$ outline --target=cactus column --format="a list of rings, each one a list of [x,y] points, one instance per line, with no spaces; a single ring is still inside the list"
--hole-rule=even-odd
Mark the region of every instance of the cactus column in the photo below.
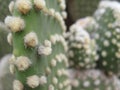
[[[65,9],[65,2],[60,0],[57,2],[56,0],[51,2],[48,0],[18,0],[16,1],[11,3],[10,6],[10,10],[13,16],[7,16],[5,20],[6,25],[11,29],[12,33],[12,35],[13,53],[14,54],[10,60],[11,65],[10,69],[13,74],[15,72],[16,79],[13,84],[13,86],[14,90],[57,90],[55,89],[62,90],[70,90],[69,81],[66,77],[67,74],[65,68],[68,64],[67,59],[65,55],[65,52],[67,49],[66,43],[62,35],[65,31],[66,27],[64,23],[61,11],[63,9]],[[62,3],[61,9],[60,10],[59,4],[60,4]]]

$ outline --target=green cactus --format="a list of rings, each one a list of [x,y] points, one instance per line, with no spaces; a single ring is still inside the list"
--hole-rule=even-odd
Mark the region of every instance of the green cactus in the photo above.
[[[12,47],[8,44],[7,39],[6,37],[9,32],[9,31],[6,26],[2,22],[0,22],[0,58],[2,58],[5,54],[12,53]],[[4,46],[4,47],[3,46]],[[3,47],[3,48],[2,47]]]
[[[120,82],[118,78],[116,76],[112,77],[108,77],[101,72],[102,71],[96,70],[92,69],[94,70],[86,70],[82,71],[72,70],[68,71],[72,74],[69,75],[73,74],[72,75],[71,77],[70,75],[71,80],[72,90],[118,90],[120,89],[119,86],[118,82]]]
[[[9,4],[11,0],[0,0],[0,21],[3,21],[7,14],[8,15],[10,13],[8,9],[8,4]]]
[[[12,39],[13,49],[13,55],[10,60],[11,65],[10,66],[10,70],[13,74],[15,72],[16,79],[13,84],[13,86],[14,90],[57,90],[55,89],[64,90],[70,90],[71,86],[69,85],[69,81],[67,78],[67,73],[65,69],[68,65],[67,59],[65,55],[65,51],[67,50],[67,45],[64,38],[62,34],[65,32],[66,28],[62,15],[62,13],[60,10],[64,11],[65,7],[65,3],[64,0],[58,0],[58,3],[56,0],[52,1],[48,0],[18,0],[13,3],[11,3],[10,6],[10,12],[11,10],[13,16],[7,16],[5,20],[6,25],[10,28],[12,32],[12,36],[13,40]],[[60,4],[62,3],[61,7],[59,7],[59,3]]]
[[[91,38],[87,32],[87,31],[84,30],[83,26],[76,23],[74,24],[70,27],[70,32],[66,33],[68,34],[67,42],[68,41],[69,48],[68,52],[68,56],[70,61],[70,66],[73,67],[77,68],[78,69],[87,69],[94,68],[96,65],[96,61],[98,58],[98,56],[96,52],[96,45],[94,40],[92,39]]]
[[[96,24],[93,26],[98,26],[95,28],[96,30],[95,38],[98,45],[98,52],[100,56],[98,57],[100,57],[98,63],[99,68],[100,68],[110,75],[115,74],[120,75],[120,70],[119,72],[120,68],[120,24],[119,26],[120,19],[120,15],[119,17],[120,12],[117,10],[120,9],[120,3],[113,1],[102,1],[99,6],[99,7],[94,16],[95,20],[96,20]]]
[[[77,20],[80,18],[86,17],[87,16],[91,16],[94,12],[96,9],[100,1],[101,0],[95,0],[89,1],[91,0],[87,1],[89,0],[67,0],[68,7],[68,11],[70,19],[75,22]]]

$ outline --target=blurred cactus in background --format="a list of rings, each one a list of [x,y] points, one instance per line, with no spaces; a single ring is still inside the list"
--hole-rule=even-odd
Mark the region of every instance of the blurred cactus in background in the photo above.
[[[10,73],[9,68],[9,58],[12,56],[9,54],[7,55],[5,55],[0,61],[0,90],[13,90],[12,85],[11,81],[12,83],[14,79],[14,76]]]
[[[5,25],[1,22],[0,23],[0,58],[4,56],[6,54],[8,54],[12,52],[12,47],[8,44],[7,40],[7,36],[9,32],[9,31]]]
[[[99,60],[100,59],[98,63],[99,64],[99,68],[100,68],[106,72],[110,75],[115,74],[120,75],[120,10],[119,12],[120,7],[120,3],[119,3],[115,1],[102,1],[99,6],[99,7],[95,13],[94,17],[97,23],[95,38],[97,42],[98,46],[98,51],[100,56]],[[95,25],[96,27],[96,24]]]
[[[73,86],[72,90],[119,90],[120,88],[120,82],[118,78],[116,76],[108,77],[102,72],[101,71],[92,69],[93,70],[86,70],[82,71],[71,69],[73,70],[69,70],[69,71],[71,74],[70,73],[71,82],[72,88]]]
[[[4,21],[4,18],[9,14],[8,5],[10,2],[11,1],[13,0],[0,0],[0,21]]]
[[[67,42],[68,41],[69,48],[68,53],[68,57],[70,62],[70,66],[74,66],[76,68],[83,69],[87,69],[94,68],[96,65],[96,61],[98,60],[98,56],[96,50],[96,45],[95,40],[91,38],[89,34],[84,28],[85,27],[81,25],[83,24],[78,24],[77,23],[73,24],[70,28],[70,31],[66,34],[68,34]]]
[[[69,85],[69,81],[67,77],[66,67],[68,67],[68,63],[67,58],[65,55],[65,51],[67,51],[67,45],[65,40],[63,37],[64,32],[65,34],[66,28],[63,18],[66,18],[67,14],[64,10],[65,10],[66,6],[65,4],[65,0],[56,0],[52,1],[48,0],[16,0],[15,2],[11,2],[10,5],[9,9],[13,16],[7,16],[5,19],[5,24],[9,27],[12,32],[12,38],[14,39],[8,38],[9,43],[13,45],[13,54],[10,60],[11,66],[10,64],[10,69],[11,73],[15,73],[16,79],[13,83],[13,89],[16,90],[67,90],[71,90],[71,86]]]

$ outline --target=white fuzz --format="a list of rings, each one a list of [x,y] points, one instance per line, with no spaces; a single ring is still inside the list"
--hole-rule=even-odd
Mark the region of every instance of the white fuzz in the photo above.
[[[18,70],[23,71],[29,68],[31,64],[31,62],[28,57],[22,56],[19,57],[18,56],[16,61],[15,62],[16,67],[17,65]]]
[[[40,85],[43,85],[47,83],[47,79],[46,76],[41,76],[40,79]]]
[[[38,38],[35,32],[31,32],[27,34],[24,38],[24,40],[25,46],[36,47],[34,46],[38,45]]]
[[[62,76],[62,71],[61,70],[57,70],[57,75],[58,77]]]
[[[79,85],[79,81],[75,79],[75,81],[74,79],[71,83],[73,87],[78,87]]]
[[[57,85],[56,84],[58,83],[58,79],[55,77],[54,76],[52,80],[53,84]]]
[[[7,37],[7,40],[10,45],[12,45],[12,33],[9,33]]]
[[[51,40],[52,44],[56,44],[56,39],[54,35],[51,35],[50,38],[50,42]]]
[[[58,12],[55,13],[55,18],[60,22],[64,21],[63,20],[63,19],[60,13]]]
[[[38,50],[38,54],[41,55],[46,55],[46,56],[51,54],[52,52],[52,48],[51,47],[39,46]]]
[[[95,79],[94,85],[96,85],[96,86],[100,84],[101,83],[99,79],[97,79],[96,81]]]
[[[67,12],[64,11],[61,13],[63,18],[66,19],[67,17]]]
[[[63,84],[61,83],[60,82],[58,87],[60,88],[58,89],[62,89],[63,88]]]
[[[9,60],[9,62],[10,64],[14,64],[16,60],[15,56],[13,54]]]
[[[29,12],[31,10],[32,6],[32,2],[29,0],[17,0],[16,2],[16,6],[21,13],[25,14]]]
[[[46,72],[48,76],[51,72],[51,69],[48,67],[47,66],[46,71]]]
[[[106,40],[103,42],[104,46],[108,47],[109,46],[109,42],[110,41]]]
[[[39,77],[36,75],[34,75],[27,78],[27,83],[29,87],[34,88],[38,87],[39,85]]]
[[[54,90],[54,86],[53,85],[49,85],[48,90]]]
[[[51,8],[50,10],[49,8],[50,15],[53,16],[55,15],[55,9]]]
[[[104,57],[108,56],[107,55],[107,52],[106,51],[102,51],[101,55]]]
[[[10,14],[11,12],[12,14],[14,7],[14,3],[15,5],[14,1],[11,1],[8,7],[9,7]]]
[[[46,41],[45,39],[44,44],[46,47],[51,47],[51,41],[47,40]]]
[[[56,60],[52,59],[51,62],[51,66],[54,67],[55,67],[57,63]]]
[[[14,74],[15,72],[15,66],[12,64],[10,64],[9,69],[11,74]]]
[[[46,7],[46,3],[45,0],[34,0],[34,4],[36,8],[40,10]]]
[[[22,83],[18,80],[14,80],[13,85],[13,90],[24,90],[24,87]]]
[[[66,8],[66,4],[63,2],[61,3],[60,4],[60,8],[63,10],[67,9]]]
[[[5,21],[4,21],[7,26],[14,32],[17,32],[23,30],[25,26],[24,20],[19,17],[9,16],[8,15],[5,19]]]
[[[89,87],[90,86],[90,82],[89,81],[85,81],[83,84],[84,87]]]

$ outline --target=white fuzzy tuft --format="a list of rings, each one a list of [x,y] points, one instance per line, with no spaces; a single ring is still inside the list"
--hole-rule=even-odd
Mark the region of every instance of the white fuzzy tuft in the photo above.
[[[51,54],[52,52],[52,48],[51,47],[39,46],[38,50],[38,54],[41,55],[46,55],[47,56]]]
[[[7,37],[7,40],[10,45],[12,45],[12,41],[13,37],[12,39],[12,33],[9,33]]]
[[[29,87],[34,88],[38,87],[39,85],[39,77],[36,75],[34,75],[27,78],[27,83]]]
[[[18,70],[23,71],[29,68],[31,64],[31,62],[28,57],[22,56],[19,57],[18,56],[16,61],[15,62],[16,67],[17,65]]]
[[[32,2],[29,0],[17,0],[16,2],[16,6],[21,13],[25,14],[29,12],[31,10],[32,6]]]
[[[25,46],[32,47],[36,47],[34,46],[38,45],[38,38],[35,32],[31,32],[27,34],[24,38],[24,39]]]
[[[13,90],[24,90],[24,86],[23,85],[19,80],[15,80],[13,83]]]
[[[34,4],[36,8],[40,10],[46,7],[46,3],[45,0],[34,0]]]
[[[40,79],[40,85],[43,85],[47,83],[47,79],[46,76],[41,76]]]
[[[17,32],[23,30],[25,26],[25,24],[24,20],[19,17],[9,16],[8,15],[5,19],[5,21],[4,21],[7,26],[12,30],[10,31]]]
[[[11,12],[12,14],[14,7],[14,3],[15,5],[14,1],[11,1],[8,7],[9,7],[10,14]]]

